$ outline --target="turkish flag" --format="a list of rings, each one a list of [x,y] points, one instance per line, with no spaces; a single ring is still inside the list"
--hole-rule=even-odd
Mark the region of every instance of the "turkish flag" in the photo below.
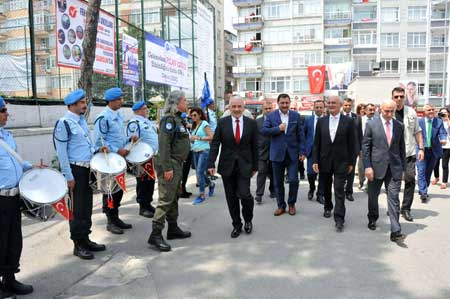
[[[151,179],[155,180],[156,178],[156,176],[153,164],[153,159],[151,159],[151,160],[144,164],[143,166],[144,170]]]
[[[325,65],[320,65],[316,66],[308,66],[308,72],[310,87],[310,93],[313,94],[320,94],[324,92],[325,82]]]
[[[67,220],[71,220],[73,219],[73,215],[70,212],[66,203],[65,197],[62,198],[62,199],[57,202],[52,204],[52,206],[55,210],[57,212],[61,215]]]
[[[251,52],[253,48],[253,44],[251,43],[247,43],[249,44],[246,44],[244,49],[245,49],[246,52]]]
[[[121,189],[125,192],[126,192],[126,186],[125,177],[125,173],[121,173],[123,174],[120,174],[115,177],[116,181]]]

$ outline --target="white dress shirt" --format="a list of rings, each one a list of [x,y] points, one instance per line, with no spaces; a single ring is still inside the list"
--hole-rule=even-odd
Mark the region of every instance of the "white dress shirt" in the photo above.
[[[334,141],[339,123],[341,114],[339,112],[338,114],[334,116],[330,114],[329,117],[329,129],[331,141],[334,142]]]
[[[286,125],[286,127],[284,132],[286,133],[288,129],[289,117],[289,111],[285,114],[282,113],[280,109],[279,111],[279,113],[281,120],[281,122]]]
[[[236,138],[236,120],[239,119],[240,136],[241,140],[242,139],[243,133],[243,116],[242,114],[239,118],[235,118],[234,116],[231,117],[232,119],[233,133]]]

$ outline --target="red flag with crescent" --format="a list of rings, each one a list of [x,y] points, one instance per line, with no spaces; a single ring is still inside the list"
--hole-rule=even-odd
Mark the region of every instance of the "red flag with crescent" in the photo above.
[[[125,177],[125,173],[121,173],[123,174],[120,174],[115,177],[116,181],[121,189],[125,192],[126,192],[126,186]]]
[[[153,164],[153,159],[150,159],[148,162],[143,165],[143,168],[144,170],[151,179],[155,180],[156,178],[156,176]]]
[[[325,82],[325,65],[319,65],[315,66],[308,66],[308,72],[310,88],[310,93],[313,94],[320,94],[324,92]]]
[[[67,220],[72,220],[73,218],[73,213],[71,216],[71,214],[66,203],[65,197],[63,198],[57,202],[52,204],[52,206],[55,210],[57,212],[61,215]]]

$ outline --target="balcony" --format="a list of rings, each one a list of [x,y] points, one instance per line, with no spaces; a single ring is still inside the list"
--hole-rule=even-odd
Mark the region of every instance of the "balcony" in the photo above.
[[[232,19],[233,24],[233,28],[237,30],[257,30],[262,29],[263,25],[263,19],[261,15],[255,15],[251,16],[241,17],[236,17]]]
[[[369,10],[365,9],[357,10],[355,9],[353,17],[353,29],[372,29],[377,28],[377,17],[376,6],[374,10]]]
[[[264,2],[261,0],[233,0],[233,4],[238,7],[242,7],[257,6],[262,4]]]
[[[232,68],[234,78],[261,78],[263,75],[263,71],[262,66],[246,66],[244,67],[233,67],[233,70]]]
[[[324,15],[324,21],[325,25],[346,25],[351,24],[352,18],[352,16],[351,11],[334,11],[330,12],[325,12]]]
[[[343,38],[325,38],[324,42],[325,48],[325,50],[347,50],[351,49],[352,42],[352,38],[350,37],[347,37]]]
[[[246,100],[259,100],[263,95],[263,91],[258,90],[256,91],[237,91],[233,93],[234,96],[238,96],[245,99]]]
[[[359,45],[358,47],[354,47],[353,50],[353,55],[376,55],[377,51],[377,45]]]
[[[378,0],[354,0],[352,1],[354,6],[370,6],[377,5]]]
[[[54,25],[46,24],[35,24],[34,27],[34,32],[35,36],[44,36],[49,34],[49,32],[53,31],[54,27]]]
[[[35,54],[38,56],[46,56],[50,54],[50,50],[48,46],[46,45],[40,44],[42,45],[38,45],[35,50]]]
[[[261,40],[252,40],[254,41],[244,42],[234,42],[233,45],[233,53],[238,54],[258,54],[262,53],[263,49],[263,44]]]

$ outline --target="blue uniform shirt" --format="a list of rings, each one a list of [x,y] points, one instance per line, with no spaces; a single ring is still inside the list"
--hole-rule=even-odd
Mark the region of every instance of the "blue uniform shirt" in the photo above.
[[[155,153],[158,151],[158,136],[155,129],[151,123],[151,121],[139,115],[135,115],[135,117],[130,120],[127,126],[127,136],[130,137],[134,135],[138,136],[144,142],[150,145]]]
[[[69,111],[58,121],[55,131],[55,135],[54,138],[58,160],[59,160],[62,172],[68,181],[73,180],[74,178],[70,167],[70,163],[79,162],[88,162],[90,161],[95,150],[93,144],[85,117],[77,115]],[[69,126],[70,131],[69,133],[64,122],[65,121]]]
[[[0,145],[0,189],[9,189],[17,187],[24,171],[26,171],[32,168],[32,166],[29,162],[25,161],[23,166],[5,149]],[[17,151],[17,147],[15,142],[11,133],[0,127],[0,138],[8,144],[13,150]]]
[[[125,144],[127,143],[127,139],[124,132],[123,118],[118,111],[113,111],[108,107],[102,112],[96,117],[94,129],[94,141],[96,151],[103,146],[102,142],[102,138],[104,145],[108,147],[111,152],[117,153],[119,149],[124,148]]]

